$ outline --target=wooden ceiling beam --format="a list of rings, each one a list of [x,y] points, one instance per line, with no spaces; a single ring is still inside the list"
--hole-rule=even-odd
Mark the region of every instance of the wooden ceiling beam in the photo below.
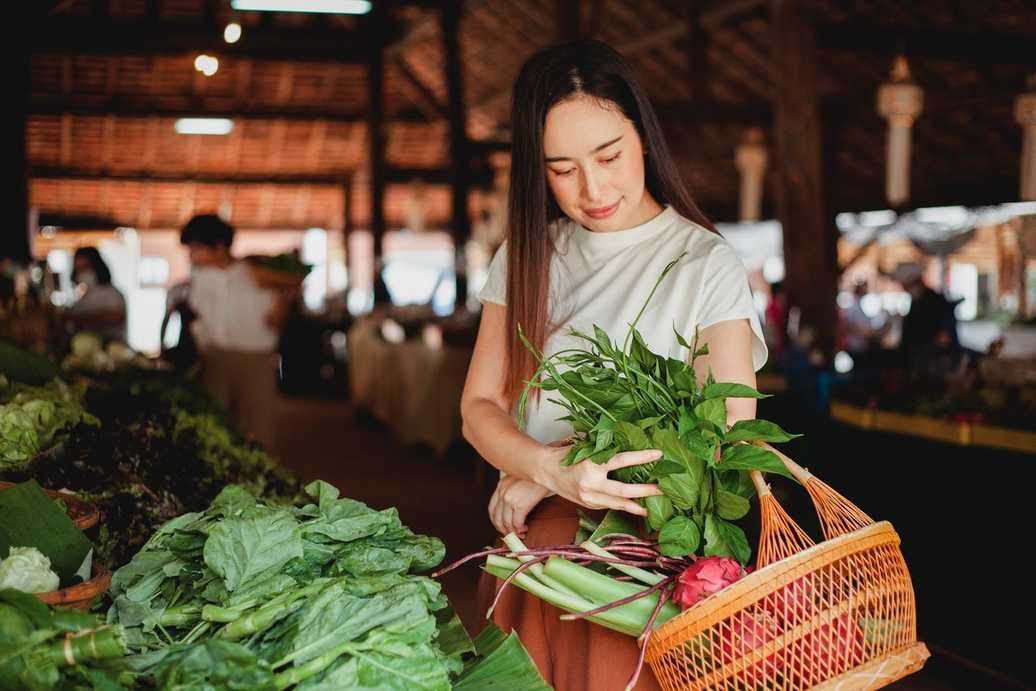
[[[978,64],[1013,64],[1036,68],[1036,37],[1013,34],[1006,34],[984,29],[980,31],[964,31],[932,27],[914,28],[855,22],[848,24],[816,23],[817,48],[833,52],[867,53],[890,56],[903,52],[909,57],[926,57]]]
[[[106,180],[131,182],[220,184],[288,186],[292,185],[329,186],[340,188],[344,180],[354,175],[358,170],[348,170],[332,174],[281,174],[275,175],[238,173],[229,175],[178,173],[151,173],[60,168],[36,166],[30,168],[28,178],[34,180]],[[387,184],[406,184],[418,180],[430,185],[445,185],[450,183],[450,169],[443,168],[387,167],[385,172]],[[481,185],[492,184],[492,170],[471,170],[469,174],[473,183]]]
[[[399,24],[388,22],[380,36],[366,29],[345,30],[324,26],[307,26],[303,28],[258,25],[248,28],[247,40],[227,45],[222,36],[224,27],[219,22],[187,24],[151,21],[147,19],[128,21],[82,17],[51,16],[32,24],[34,39],[31,44],[33,54],[136,56],[208,52],[216,55],[289,62],[329,62],[359,64],[365,63],[373,41],[397,40],[403,32]]]
[[[50,98],[36,94],[30,98],[29,115],[51,116],[55,115],[114,116],[134,118],[158,117],[167,118],[194,117],[219,117],[246,120],[324,121],[362,124],[367,121],[366,113],[336,113],[311,109],[282,108],[258,105],[249,107],[245,110],[238,110],[232,100],[211,98],[199,100],[188,106],[186,102],[184,108],[174,108],[164,105],[159,106],[148,102],[114,98],[106,101],[98,101],[90,99]],[[417,111],[407,111],[394,114],[387,122],[427,123],[426,115]]]

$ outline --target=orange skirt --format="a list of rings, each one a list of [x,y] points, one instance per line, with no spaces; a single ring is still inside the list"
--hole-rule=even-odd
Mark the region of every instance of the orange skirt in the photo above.
[[[624,689],[635,667],[639,651],[634,638],[589,622],[559,620],[562,611],[514,586],[509,586],[494,610],[492,620],[506,632],[516,631],[547,682],[557,691],[608,691]],[[530,548],[572,543],[577,530],[579,506],[558,497],[552,497],[543,501],[527,519],[528,535],[524,541]],[[484,614],[489,608],[501,582],[489,574],[483,574],[478,591],[479,611]],[[639,691],[653,691],[660,688],[650,668],[645,664],[635,689]]]

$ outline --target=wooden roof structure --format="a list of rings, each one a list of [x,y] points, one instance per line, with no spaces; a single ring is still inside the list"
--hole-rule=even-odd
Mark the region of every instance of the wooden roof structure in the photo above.
[[[232,12],[229,3],[206,0],[69,0],[54,3],[35,24],[30,67],[26,136],[30,200],[46,217],[100,219],[144,229],[178,227],[192,212],[223,209],[244,229],[344,226],[343,182],[350,179],[351,223],[369,224],[368,58],[372,45],[384,39],[385,158],[388,168],[386,210],[389,227],[404,223],[407,181],[419,177],[429,182],[427,215],[431,226],[449,225],[449,115],[442,30],[437,3],[393,3],[380,36],[373,36],[364,17]],[[884,124],[874,108],[875,94],[897,49],[907,54],[915,80],[925,91],[925,108],[914,129],[914,199],[917,204],[989,203],[1015,199],[1022,138],[1011,107],[1036,65],[1036,3],[1002,0],[979,9],[969,3],[894,0],[814,1],[803,3],[815,22],[819,59],[817,86],[828,153],[830,207],[840,211],[883,207]],[[746,125],[771,129],[775,86],[769,4],[760,1],[682,2],[662,0],[467,0],[460,20],[459,35],[468,137],[475,142],[507,134],[511,84],[522,61],[536,49],[571,36],[593,36],[613,44],[632,60],[661,114],[682,169],[702,207],[716,220],[735,219],[738,179],[732,153]],[[228,137],[179,136],[172,127],[176,117],[195,114],[233,117],[237,126]],[[193,69],[193,58],[203,51],[219,57],[220,71],[208,78]],[[222,27],[232,19],[244,25],[242,40],[232,46],[221,41]],[[767,193],[764,208],[773,213],[773,194]]]
[[[938,0],[530,0],[374,0],[375,12],[361,17],[232,11],[228,0],[46,0],[37,11],[25,60],[24,150],[28,204],[40,211],[42,221],[81,227],[125,225],[141,229],[178,227],[194,213],[220,210],[240,229],[373,228],[376,235],[405,224],[411,180],[424,180],[427,225],[465,236],[475,205],[467,191],[490,184],[493,174],[490,153],[507,149],[511,86],[522,61],[539,48],[574,37],[599,37],[629,57],[657,108],[683,174],[701,207],[714,221],[736,221],[739,178],[734,162],[734,149],[748,127],[761,127],[771,152],[762,211],[800,234],[784,240],[786,255],[821,242],[806,262],[835,268],[831,218],[835,212],[883,208],[886,123],[876,112],[876,93],[897,54],[907,55],[914,81],[924,89],[924,110],[913,127],[912,206],[994,203],[1017,200],[1022,131],[1014,119],[1014,101],[1036,69],[1036,3],[1031,0],[949,3]],[[176,134],[172,122],[184,115],[233,117],[234,131],[224,138]],[[207,78],[192,67],[200,52],[219,58],[219,72]],[[244,26],[240,42],[224,44],[222,29],[231,20]]]

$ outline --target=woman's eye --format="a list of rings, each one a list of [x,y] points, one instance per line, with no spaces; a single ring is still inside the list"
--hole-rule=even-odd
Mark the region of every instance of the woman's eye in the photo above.
[[[608,158],[603,159],[602,163],[607,164],[612,163],[619,159],[622,153],[620,152]]]
[[[554,170],[555,175],[562,177],[566,177],[572,175],[575,171],[575,169],[566,169],[568,170],[560,171]]]

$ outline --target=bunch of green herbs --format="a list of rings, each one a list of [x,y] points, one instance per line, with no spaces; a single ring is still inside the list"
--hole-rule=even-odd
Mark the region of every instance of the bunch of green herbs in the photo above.
[[[764,398],[756,389],[739,383],[715,382],[710,370],[704,382],[698,380],[694,362],[710,352],[697,331],[690,343],[674,328],[675,339],[689,353],[686,361],[651,352],[636,326],[659,286],[679,262],[683,254],[665,267],[628,331],[621,346],[596,324],[592,335],[573,329],[570,334],[588,345],[584,348],[564,349],[547,357],[525,338],[519,325],[519,337],[540,364],[522,393],[517,418],[524,423],[529,396],[534,389],[561,395],[550,400],[569,412],[563,419],[572,425],[571,449],[562,464],[569,465],[584,461],[603,464],[620,452],[656,449],[664,454],[658,462],[615,470],[615,478],[626,483],[656,483],[664,494],[640,500],[647,510],[647,524],[657,533],[661,553],[670,556],[730,556],[747,565],[752,553],[744,532],[735,522],[747,515],[754,492],[749,470],[790,475],[776,455],[750,442],[783,442],[795,438],[770,421],[756,419],[739,421],[727,428],[726,398]]]

